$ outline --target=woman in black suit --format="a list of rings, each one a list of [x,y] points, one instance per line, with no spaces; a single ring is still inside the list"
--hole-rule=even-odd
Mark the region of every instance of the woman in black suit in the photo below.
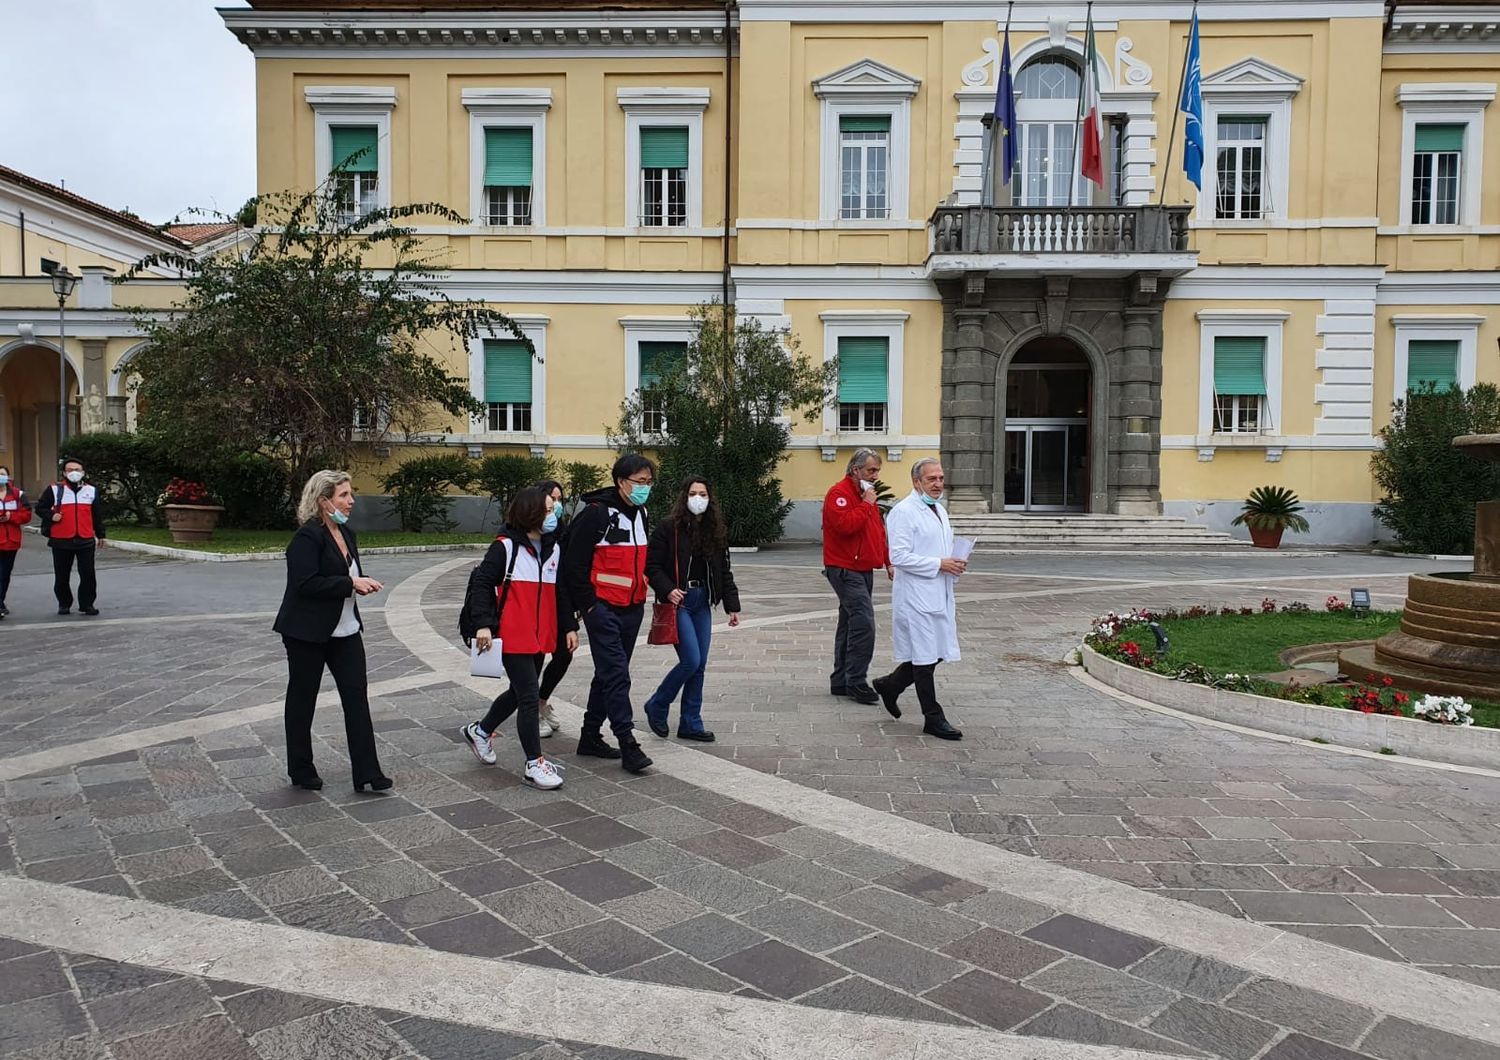
[[[273,629],[282,635],[288,658],[289,676],[285,707],[288,772],[294,786],[317,791],[324,785],[313,764],[311,727],[324,665],[334,678],[341,699],[355,791],[389,789],[393,782],[383,774],[378,759],[367,695],[367,676],[361,621],[355,598],[381,591],[383,584],[362,574],[354,532],[346,526],[354,501],[350,477],[346,472],[324,470],[312,475],[303,490],[297,512],[301,525],[287,548],[287,587]]]

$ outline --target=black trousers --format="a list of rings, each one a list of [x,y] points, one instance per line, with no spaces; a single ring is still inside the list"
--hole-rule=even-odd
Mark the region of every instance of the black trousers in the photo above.
[[[539,694],[539,699],[548,700],[566,674],[573,660],[573,653],[568,651],[563,640],[563,634],[559,634],[559,644],[542,673]],[[4,595],[0,594],[0,600]]]
[[[599,733],[607,717],[616,738],[633,738],[633,709],[630,698],[631,686],[630,664],[644,614],[644,604],[620,608],[599,601],[584,617],[594,668],[583,724],[583,731]]]
[[[528,761],[541,757],[541,747],[539,733],[539,680],[544,654],[504,653],[501,658],[511,685],[495,699],[480,724],[480,728],[490,735],[514,713],[517,717],[516,732]]]
[[[282,636],[288,659],[289,675],[285,706],[285,726],[289,775],[294,783],[318,775],[313,760],[311,728],[324,666],[333,676],[341,699],[353,781],[356,785],[383,777],[377,753],[368,700],[366,659],[361,634],[317,643]]]
[[[914,665],[910,662],[903,662],[883,680],[896,686],[898,696],[909,688],[915,685],[922,711],[926,718],[944,718],[943,711],[937,700],[935,692],[935,677],[936,663],[918,666]]]
[[[866,686],[868,682],[868,669],[874,654],[876,635],[873,595],[874,571],[855,571],[831,565],[824,570],[825,576],[838,596],[838,616],[835,634],[834,659],[830,680],[831,689],[839,690]]]
[[[0,551],[0,605],[4,604],[6,598],[18,552],[14,551]]]
[[[95,570],[96,546],[91,543],[81,548],[51,547],[54,571],[54,592],[59,608],[72,608],[74,599],[70,584],[72,569],[76,558],[79,576],[77,603],[80,608],[89,609],[95,605],[97,594],[97,584]]]

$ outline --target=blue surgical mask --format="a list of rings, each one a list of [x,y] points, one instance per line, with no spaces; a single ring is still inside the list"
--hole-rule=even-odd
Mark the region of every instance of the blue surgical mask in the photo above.
[[[347,524],[349,520],[349,516],[336,508],[331,507],[329,514],[334,523],[338,525],[343,525]]]
[[[10,484],[10,479],[9,475],[0,475],[0,490],[6,487]]]
[[[936,507],[942,498],[941,493],[938,497],[934,497],[925,493],[920,493],[919,495],[924,503],[932,507]]]
[[[557,528],[559,521],[556,507],[545,517],[541,528],[543,533],[548,534],[553,533]]]
[[[648,501],[651,494],[652,486],[637,484],[632,486],[630,494],[630,499],[632,504],[638,506],[644,505]]]

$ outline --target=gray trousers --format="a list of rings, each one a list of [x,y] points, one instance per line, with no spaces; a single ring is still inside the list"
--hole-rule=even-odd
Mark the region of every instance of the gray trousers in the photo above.
[[[862,687],[868,685],[868,671],[875,649],[875,619],[872,595],[874,582],[874,571],[857,571],[830,566],[823,572],[837,595],[839,603],[835,641],[833,670],[830,676],[830,688],[837,689]]]

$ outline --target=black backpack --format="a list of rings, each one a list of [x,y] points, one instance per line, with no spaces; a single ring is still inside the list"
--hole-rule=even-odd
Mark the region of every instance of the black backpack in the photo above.
[[[461,638],[465,646],[469,646],[481,627],[476,611],[477,589],[476,578],[480,565],[476,565],[469,576],[459,616],[458,625]],[[497,623],[502,612],[512,579],[514,567],[521,548],[512,540],[510,551],[510,559],[501,585],[497,611]]]

